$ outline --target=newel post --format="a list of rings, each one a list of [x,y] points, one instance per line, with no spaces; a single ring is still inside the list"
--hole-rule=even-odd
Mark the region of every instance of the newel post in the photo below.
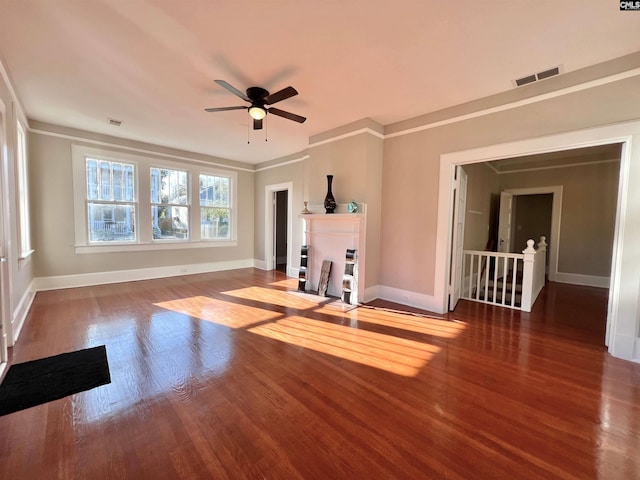
[[[534,247],[535,242],[532,238],[527,241],[527,248],[522,252],[524,256],[523,263],[523,274],[521,304],[521,309],[526,312],[530,312],[532,304],[533,274],[534,276],[534,264],[536,251]]]
[[[541,236],[538,245],[538,250],[546,252],[546,249],[548,245],[546,242],[546,238],[545,236]]]

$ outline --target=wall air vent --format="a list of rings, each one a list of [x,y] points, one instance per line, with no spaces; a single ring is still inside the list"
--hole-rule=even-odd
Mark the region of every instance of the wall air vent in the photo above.
[[[123,121],[110,118],[108,118],[107,121],[108,124],[114,126],[119,127],[122,125]]]
[[[521,86],[552,77],[560,74],[560,66],[554,67],[538,73],[533,74],[514,80],[513,82],[517,87]]]

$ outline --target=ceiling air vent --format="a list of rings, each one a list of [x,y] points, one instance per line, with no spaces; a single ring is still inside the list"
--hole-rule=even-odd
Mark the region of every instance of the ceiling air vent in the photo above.
[[[110,118],[108,118],[107,121],[108,124],[114,126],[119,127],[122,125],[123,121]]]
[[[526,76],[518,79],[514,80],[515,85],[519,87],[528,84],[555,76],[560,74],[560,67],[554,67],[544,71]]]

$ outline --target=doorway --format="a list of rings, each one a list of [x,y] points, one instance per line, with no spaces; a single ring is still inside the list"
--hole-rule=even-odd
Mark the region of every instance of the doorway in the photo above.
[[[293,182],[265,186],[265,217],[264,270],[270,270],[278,269],[290,276],[296,276],[292,268],[292,212]]]
[[[435,262],[435,276],[434,295],[438,312],[446,312],[452,229],[450,223],[453,207],[450,196],[456,165],[485,162],[508,158],[594,146],[618,144],[622,145],[616,212],[605,341],[610,353],[617,357],[630,360],[637,360],[636,347],[637,333],[640,320],[637,315],[637,297],[621,299],[621,291],[627,283],[637,284],[637,258],[630,253],[630,235],[625,235],[625,227],[631,224],[631,217],[626,213],[636,206],[636,197],[630,194],[629,183],[632,156],[638,154],[636,144],[631,141],[640,137],[640,122],[629,122],[550,136],[520,140],[502,144],[443,154],[440,159],[439,195]],[[632,295],[638,295],[635,289]]]
[[[499,246],[506,233],[505,249],[500,251],[511,252],[521,252],[526,246],[526,241],[530,238],[534,240],[536,244],[540,241],[540,236],[545,235],[547,245],[547,256],[546,260],[548,281],[557,281],[558,270],[559,242],[563,196],[563,186],[555,186],[509,189],[501,192],[499,221],[497,242]],[[546,235],[540,231],[540,233],[534,233],[523,241],[516,239],[518,221],[517,214],[519,198],[534,198],[532,197],[545,198],[547,209],[550,202],[550,212],[545,219],[540,219],[541,224],[546,225],[546,221],[550,222]],[[504,211],[503,205],[506,196],[511,199],[511,207],[508,213],[509,219],[505,222],[503,216],[508,215]],[[536,223],[535,229],[543,228]],[[544,208],[541,204],[538,208]],[[521,231],[521,235],[527,235]]]
[[[274,192],[275,199],[274,216],[274,229],[275,269],[286,274],[287,270],[287,245],[288,211],[288,190]]]

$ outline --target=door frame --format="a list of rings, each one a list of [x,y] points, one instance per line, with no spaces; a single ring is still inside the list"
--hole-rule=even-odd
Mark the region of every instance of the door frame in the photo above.
[[[558,185],[554,186],[548,186],[525,188],[505,189],[504,191],[514,196],[542,194],[553,194],[550,238],[548,240],[549,267],[548,276],[549,281],[555,281],[558,273],[558,261],[559,243],[561,224],[563,186]],[[533,238],[536,244],[539,242],[540,238]],[[526,245],[521,246],[524,249]]]
[[[451,249],[451,225],[452,207],[450,195],[454,167],[458,165],[487,162],[502,159],[609,144],[622,144],[614,236],[608,310],[605,339],[605,344],[612,355],[629,360],[640,361],[640,340],[637,333],[639,325],[637,299],[640,283],[635,272],[631,275],[633,264],[623,269],[624,247],[631,248],[631,243],[638,231],[632,221],[627,221],[628,203],[636,207],[640,201],[629,189],[632,154],[640,156],[640,121],[621,123],[590,128],[549,136],[539,137],[442,154],[440,158],[439,189],[435,258],[434,302],[440,313],[446,313]]]
[[[461,165],[456,165],[456,169],[453,191],[451,192],[453,205],[453,214],[452,247],[454,249],[451,256],[451,269],[449,303],[449,310],[453,311],[461,297],[463,277],[462,279],[463,265],[465,260],[464,253],[464,234],[466,218],[466,204],[468,188],[468,177],[465,171]]]
[[[274,184],[265,186],[265,248],[264,252],[265,262],[265,270],[272,270],[276,267],[273,260],[274,241],[275,231],[274,224],[273,201],[275,193],[279,191],[287,191],[287,249],[287,276],[295,276],[292,272],[291,266],[292,264],[292,215],[293,207],[292,203],[293,191],[293,182],[285,182],[287,183]]]
[[[10,243],[7,238],[10,232],[9,191],[8,147],[7,123],[6,106],[0,98],[0,211],[1,215],[0,224],[0,242],[2,243],[0,253],[4,260],[0,264],[0,376],[6,366],[8,359],[8,347],[13,344],[12,319],[10,304],[11,292],[10,284],[11,280],[10,263]]]

